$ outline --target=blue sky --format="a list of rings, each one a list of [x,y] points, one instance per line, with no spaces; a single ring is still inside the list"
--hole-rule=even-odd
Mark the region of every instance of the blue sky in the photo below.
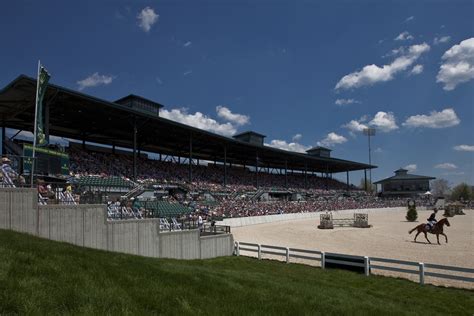
[[[3,4],[0,13],[0,34],[2,41],[0,52],[0,86],[4,86],[21,73],[34,76],[39,58],[52,75],[51,82],[112,101],[132,92],[165,105],[164,116],[226,135],[245,130],[253,130],[267,135],[267,144],[299,151],[318,144],[332,147],[334,157],[364,162],[368,161],[367,140],[359,131],[365,126],[374,126],[378,132],[373,141],[372,162],[380,167],[373,172],[374,181],[391,175],[393,170],[407,166],[414,168],[413,173],[445,178],[454,184],[464,181],[474,185],[474,1],[395,1],[382,4],[378,1],[198,1],[86,1],[74,3],[70,1],[16,1]],[[351,181],[358,183],[363,173],[351,174]]]

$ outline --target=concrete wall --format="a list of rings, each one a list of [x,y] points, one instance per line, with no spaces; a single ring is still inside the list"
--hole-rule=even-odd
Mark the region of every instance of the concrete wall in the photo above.
[[[111,221],[106,221],[106,205],[54,205],[38,206],[36,190],[28,189],[16,189],[6,188],[0,190],[0,228],[23,232],[53,240],[66,242],[80,246],[144,256],[183,259],[192,259],[207,258],[232,255],[233,247],[233,238],[231,234],[200,237],[199,231],[195,230],[168,232],[159,232],[159,219]]]
[[[217,223],[219,224],[231,226],[232,227],[236,227],[269,223],[273,222],[293,220],[310,219],[312,218],[319,219],[322,212],[310,212],[306,213],[301,213],[281,214],[273,215],[255,216],[249,217],[231,218],[227,218]],[[356,209],[333,211],[333,216],[336,218],[340,217],[344,217],[347,215],[352,216],[353,213],[369,213],[383,211],[396,211],[407,208],[403,207],[394,207],[395,208],[360,209]]]

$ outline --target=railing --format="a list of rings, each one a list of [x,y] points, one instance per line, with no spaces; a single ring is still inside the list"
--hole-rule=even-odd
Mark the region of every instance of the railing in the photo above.
[[[285,257],[286,263],[290,263],[291,258],[305,259],[320,262],[321,268],[325,269],[328,263],[341,265],[363,269],[365,275],[370,276],[373,270],[383,270],[415,275],[418,275],[420,284],[424,285],[426,276],[437,278],[469,282],[474,283],[474,269],[468,268],[435,264],[383,258],[363,256],[357,256],[313,250],[301,249],[242,242],[235,242],[234,251],[235,255],[240,256],[242,251],[253,252],[257,253],[257,259],[262,260],[262,254],[267,254]],[[427,269],[455,272],[459,272],[472,275],[473,277],[453,274],[449,274],[427,271]],[[403,267],[395,267],[392,265],[398,265]],[[383,264],[391,264],[391,266]]]
[[[209,235],[226,234],[230,234],[231,230],[230,226],[222,225],[217,225],[205,224],[201,229],[201,235]]]

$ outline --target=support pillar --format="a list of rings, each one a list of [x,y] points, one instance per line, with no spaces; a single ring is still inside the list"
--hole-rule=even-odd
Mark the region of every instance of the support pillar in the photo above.
[[[138,132],[136,124],[136,119],[134,119],[133,128],[133,178],[135,182],[137,179],[137,134]]]
[[[307,188],[307,162],[305,162],[304,178],[305,188],[306,190]]]
[[[50,107],[49,102],[46,102],[44,106],[44,130],[45,138],[48,145],[50,142]]]
[[[325,176],[326,180],[325,179],[326,192],[329,188],[329,180],[328,165],[326,169],[326,174]]]
[[[192,180],[192,134],[190,134],[189,141],[189,158],[188,162],[189,172],[189,181],[191,184]]]
[[[227,185],[227,148],[228,147],[224,146],[224,187],[228,186]]]
[[[258,160],[258,151],[256,154],[256,186],[257,190],[259,188],[258,173],[259,173],[258,162],[259,158]]]
[[[367,193],[368,190],[367,179],[367,171],[368,170],[364,169],[364,189]]]
[[[346,176],[347,190],[348,191],[350,190],[349,177],[349,171],[346,171]]]
[[[2,125],[0,133],[0,156],[3,156],[5,153],[6,155],[5,144],[6,138],[6,134],[5,121],[2,121]]]

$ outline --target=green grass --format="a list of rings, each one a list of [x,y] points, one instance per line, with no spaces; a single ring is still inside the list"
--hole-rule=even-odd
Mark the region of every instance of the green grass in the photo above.
[[[314,267],[241,257],[229,257],[206,260],[183,261],[166,259],[153,259],[82,248],[63,243],[54,242],[0,229],[0,314],[163,314],[186,315],[313,315],[317,314],[352,315],[422,315],[474,315],[474,291],[420,285],[401,279],[378,277],[368,277],[350,272],[334,270],[323,270]]]

